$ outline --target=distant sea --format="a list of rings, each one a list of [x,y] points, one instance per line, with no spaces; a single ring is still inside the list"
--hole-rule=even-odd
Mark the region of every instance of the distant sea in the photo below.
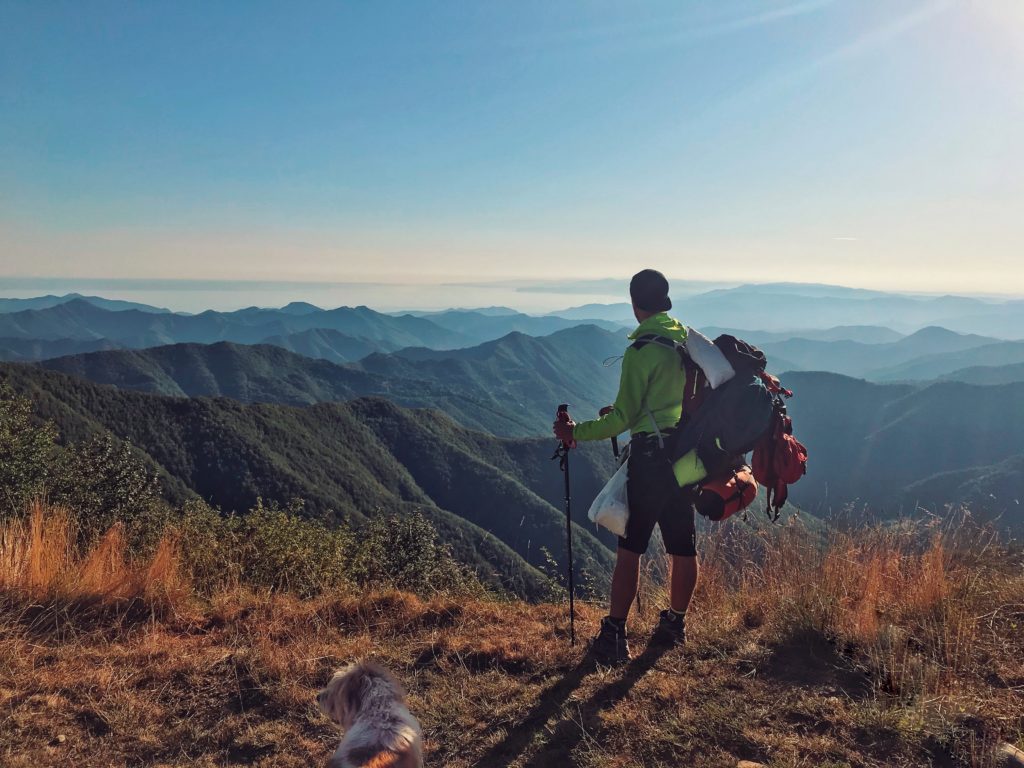
[[[0,278],[0,298],[23,298],[51,294],[61,295],[74,292],[143,303],[184,312],[198,312],[209,309],[227,311],[251,306],[279,307],[294,301],[308,302],[324,308],[366,305],[379,311],[416,310],[428,311],[455,307],[468,308],[503,306],[530,313],[544,313],[590,303],[614,303],[628,301],[628,278],[565,282],[544,280],[475,281],[468,275],[466,280],[441,283],[308,282],[169,280],[76,278]],[[680,282],[673,287],[676,296],[727,286],[721,283]]]

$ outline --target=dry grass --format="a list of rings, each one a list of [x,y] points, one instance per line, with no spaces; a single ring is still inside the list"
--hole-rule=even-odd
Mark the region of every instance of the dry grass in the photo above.
[[[642,614],[633,620],[637,658],[623,670],[599,670],[583,662],[583,649],[568,647],[565,607],[448,596],[423,600],[404,593],[332,594],[308,600],[232,589],[201,600],[189,588],[171,532],[143,562],[128,558],[117,527],[87,553],[77,553],[69,515],[37,507],[27,521],[0,527],[0,763],[6,766],[221,765],[307,766],[324,763],[339,735],[317,711],[312,697],[334,668],[356,657],[373,656],[398,673],[425,728],[429,764],[471,768],[487,766],[733,766],[741,757],[780,766],[986,765],[993,741],[1020,741],[1024,728],[1024,572],[1021,560],[978,532],[914,527],[874,528],[835,534],[825,543],[794,524],[774,534],[738,535],[738,526],[723,526],[707,540],[703,581],[691,614],[689,647],[663,653],[642,642],[663,600],[656,583],[647,582]],[[578,627],[583,638],[595,631],[601,607],[583,604]]]

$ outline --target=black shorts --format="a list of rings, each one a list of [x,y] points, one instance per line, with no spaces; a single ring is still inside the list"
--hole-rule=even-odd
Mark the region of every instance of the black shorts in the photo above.
[[[672,556],[696,556],[695,516],[691,488],[679,488],[667,458],[658,446],[656,437],[634,437],[630,445],[627,487],[629,514],[625,537],[619,537],[619,546],[631,552],[642,554],[646,553],[655,524],[659,525],[666,550]]]

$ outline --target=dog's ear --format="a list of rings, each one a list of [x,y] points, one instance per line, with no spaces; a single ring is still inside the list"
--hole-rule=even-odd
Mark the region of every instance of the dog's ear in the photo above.
[[[359,665],[353,665],[348,668],[338,671],[325,689],[321,707],[330,718],[347,729],[356,715],[360,710],[368,678],[366,671]]]

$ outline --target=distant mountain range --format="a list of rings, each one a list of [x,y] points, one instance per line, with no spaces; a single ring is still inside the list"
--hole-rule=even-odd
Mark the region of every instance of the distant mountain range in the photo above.
[[[799,329],[820,329],[841,326],[881,326],[906,334],[928,326],[940,326],[962,333],[970,333],[1010,340],[1022,339],[1024,325],[1024,300],[990,300],[958,296],[919,296],[824,285],[775,283],[714,290],[677,299],[671,312],[683,323],[697,327],[746,328],[769,332],[799,333]],[[571,318],[598,318],[615,322],[628,322],[632,314],[629,303],[592,304],[558,311],[559,316]]]
[[[893,342],[871,344],[846,340],[831,341],[794,338],[782,341],[764,343],[760,346],[770,359],[781,358],[793,363],[799,370],[819,370],[872,379],[906,379],[933,378],[941,373],[965,366],[964,359],[971,359],[971,355],[962,355],[966,351],[990,345],[1014,344],[982,336],[958,334],[943,328],[929,327]],[[926,377],[910,375],[916,369],[913,363],[930,356],[936,360],[938,373]]]
[[[60,296],[52,295],[24,299],[14,298],[0,298],[0,313],[8,313],[21,311],[46,309],[75,301],[83,301],[103,309],[114,311],[135,310],[153,313],[169,313],[171,310],[134,302],[108,299],[95,296],[87,296],[76,293],[71,293]]]
[[[472,565],[486,582],[500,585],[524,597],[538,597],[546,586],[540,571],[552,556],[556,562],[563,559],[565,527],[561,504],[561,476],[551,459],[552,439],[508,440],[466,430],[436,411],[408,410],[378,397],[301,408],[262,404],[244,404],[228,399],[180,399],[123,391],[31,366],[0,363],[0,381],[33,399],[39,415],[54,420],[67,440],[79,440],[106,429],[140,449],[163,477],[170,498],[179,501],[194,493],[225,510],[246,511],[260,499],[284,502],[302,496],[308,515],[323,519],[346,519],[355,523],[376,516],[418,507],[431,518],[460,559]],[[605,587],[613,558],[612,550],[598,539],[586,518],[587,507],[613,469],[606,447],[593,445],[573,454],[573,484],[580,503],[574,507],[576,563],[599,590]]]
[[[407,347],[438,349],[464,348],[516,332],[542,336],[579,325],[578,321],[552,316],[535,317],[523,314],[451,311],[424,316],[383,314],[364,307],[323,310],[309,304],[294,303],[280,309],[249,308],[232,312],[207,311],[197,315],[183,315],[138,308],[115,311],[100,307],[92,299],[74,298],[46,307],[0,313],[0,355],[11,360],[43,359],[35,355],[52,356],[46,345],[33,347],[27,342],[48,342],[65,354],[93,351],[102,340],[104,348],[138,349],[177,343],[212,343],[224,341],[246,344],[271,343],[309,356],[350,363],[374,352],[388,352]],[[619,330],[618,324],[597,320],[597,324],[609,330]]]
[[[538,339],[515,332],[501,339],[463,350],[441,351],[413,348],[390,354],[375,354],[354,365],[343,366],[304,357],[270,345],[247,346],[221,342],[213,345],[183,344],[139,350],[116,350],[58,358],[40,363],[45,368],[128,389],[170,396],[226,396],[245,402],[263,402],[302,405],[373,395],[385,396],[405,406],[439,408],[466,426],[501,435],[520,436],[543,434],[549,430],[555,405],[570,396],[577,418],[595,417],[597,410],[614,398],[619,374],[619,365],[604,366],[605,359],[622,354],[626,339],[593,326],[579,326]]]

